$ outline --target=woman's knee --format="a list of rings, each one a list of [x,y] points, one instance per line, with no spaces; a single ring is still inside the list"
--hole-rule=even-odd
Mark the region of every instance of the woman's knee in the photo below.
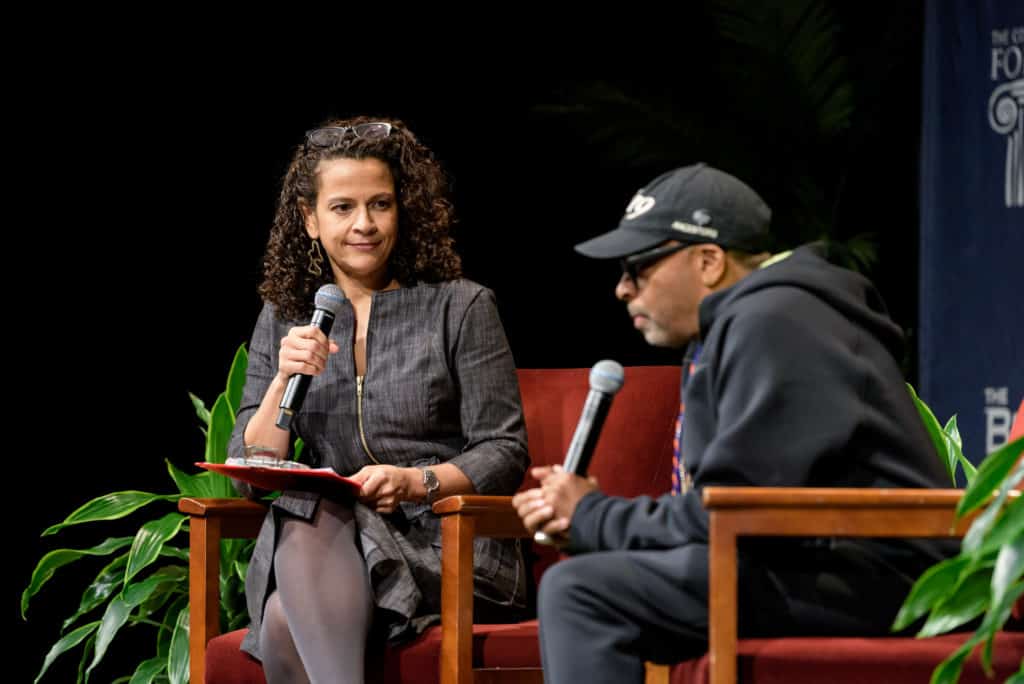
[[[266,602],[264,610],[261,628],[261,639],[265,639],[271,643],[279,644],[292,639],[278,591],[274,591]]]
[[[260,632],[260,651],[264,673],[269,684],[276,684],[281,681],[297,684],[308,683],[308,677],[294,643],[278,593],[274,591],[269,598],[265,605],[263,620]]]

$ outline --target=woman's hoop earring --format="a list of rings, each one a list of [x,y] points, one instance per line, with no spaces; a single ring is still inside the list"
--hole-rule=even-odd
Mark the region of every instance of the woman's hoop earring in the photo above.
[[[311,245],[307,253],[309,261],[307,269],[308,273],[316,277],[322,277],[322,271],[323,255],[319,242],[315,239],[311,239]]]

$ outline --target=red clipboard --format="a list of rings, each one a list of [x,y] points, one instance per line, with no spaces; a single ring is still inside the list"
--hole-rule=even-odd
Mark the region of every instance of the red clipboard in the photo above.
[[[305,469],[265,467],[259,466],[195,462],[196,466],[234,478],[268,491],[281,490],[307,490],[311,491],[342,490],[356,495],[361,487],[359,483],[349,478],[340,475],[330,467]]]

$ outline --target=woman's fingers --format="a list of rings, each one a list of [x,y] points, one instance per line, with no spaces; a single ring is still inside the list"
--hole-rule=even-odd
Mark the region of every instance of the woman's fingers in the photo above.
[[[335,353],[339,349],[338,345],[328,340],[322,331],[314,325],[291,328],[288,335],[281,340],[280,348],[279,363],[280,372],[289,376],[296,374],[317,375],[324,371],[330,353]]]
[[[371,465],[364,467],[349,477],[362,485],[358,494],[358,499],[365,504],[378,512],[385,513],[395,512],[402,497],[403,492],[401,476],[402,470],[394,466],[386,465]]]

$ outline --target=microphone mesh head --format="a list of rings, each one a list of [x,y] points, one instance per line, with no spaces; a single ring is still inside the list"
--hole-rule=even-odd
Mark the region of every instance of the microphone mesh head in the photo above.
[[[319,288],[315,295],[315,308],[324,310],[336,316],[345,301],[345,296],[338,286],[332,284],[328,284]]]
[[[592,367],[589,377],[590,389],[607,394],[613,394],[620,390],[624,382],[624,370],[621,364],[612,360],[602,360]]]

